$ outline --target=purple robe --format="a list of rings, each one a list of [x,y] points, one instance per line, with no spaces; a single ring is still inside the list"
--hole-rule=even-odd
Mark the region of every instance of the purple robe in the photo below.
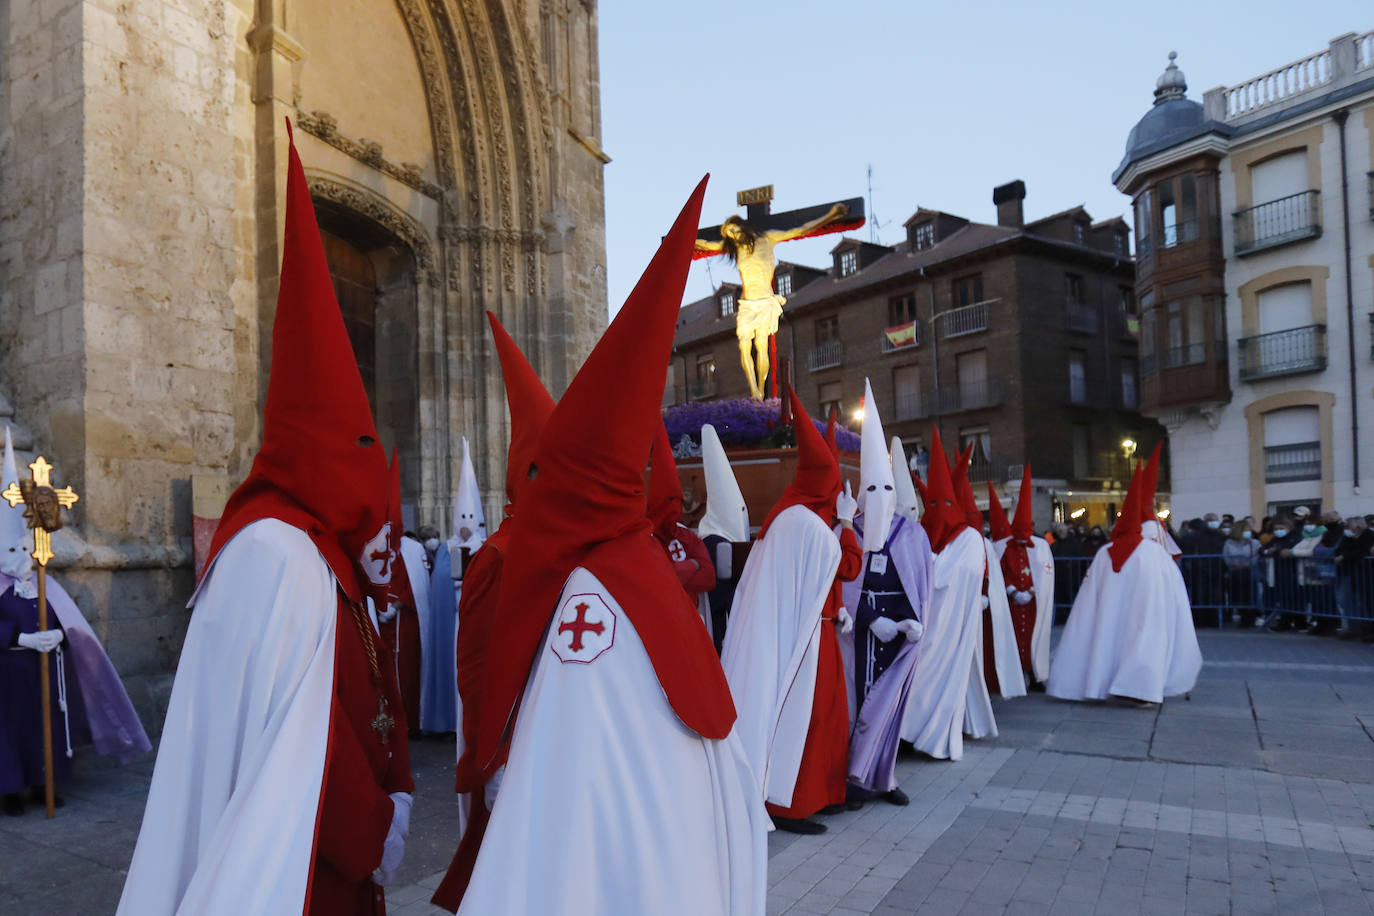
[[[849,769],[850,781],[865,789],[882,793],[896,787],[895,767],[901,721],[918,661],[921,641],[910,641],[900,635],[887,644],[868,637],[868,627],[879,614],[899,621],[913,618],[923,622],[930,598],[934,555],[923,527],[898,515],[893,522],[881,553],[865,554],[863,575],[843,585],[844,604],[855,619],[855,628],[847,647],[855,699]],[[885,569],[875,569],[874,556],[886,558]],[[855,532],[862,538],[862,516],[855,521]]]
[[[10,585],[0,597],[0,794],[11,794],[44,785],[41,701],[40,653],[17,645],[18,635],[39,631],[37,600],[21,598]],[[57,651],[65,651],[68,645],[65,639],[60,649],[49,654],[49,673],[54,752],[54,779],[59,785],[70,777],[70,761],[65,752],[62,714],[59,708],[59,695]],[[49,603],[49,629],[59,627]],[[68,668],[65,679],[68,689],[72,686],[73,672]]]

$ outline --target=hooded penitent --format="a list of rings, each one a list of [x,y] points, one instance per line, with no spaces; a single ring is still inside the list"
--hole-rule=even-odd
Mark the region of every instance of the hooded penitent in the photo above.
[[[293,143],[289,152],[282,267],[273,333],[270,375],[264,410],[262,443],[247,478],[230,497],[212,541],[203,580],[220,550],[237,532],[258,519],[275,518],[306,532],[327,562],[339,585],[352,600],[359,600],[364,591],[382,603],[390,575],[387,456],[378,439],[368,400],[334,291],[302,165]]]
[[[36,597],[36,584],[29,582],[33,564],[32,557],[31,535],[24,517],[24,506],[20,505],[11,506],[8,501],[0,500],[0,572],[14,578],[16,593],[22,597],[31,598]],[[10,431],[6,426],[3,462],[3,478],[0,482],[0,489],[16,483],[19,479]]]
[[[919,520],[921,502],[914,485],[912,473],[905,458],[905,452],[901,439],[893,435],[890,447],[890,459],[895,489],[896,512],[914,522]]]
[[[896,508],[895,484],[891,459],[870,383],[865,379],[864,417],[861,438],[860,475],[860,498],[863,502],[864,522],[863,548],[867,552],[881,551],[887,539]]]
[[[1119,572],[1142,540],[1142,517],[1140,505],[1142,485],[1142,472],[1138,466],[1134,473],[1120,513],[1111,532],[1111,542],[1108,546],[1114,572]]]
[[[763,538],[772,521],[786,509],[794,505],[802,505],[813,510],[828,526],[833,520],[836,500],[840,492],[842,480],[835,454],[815,426],[790,384],[786,389],[794,414],[793,425],[797,441],[798,465],[791,483],[770,511],[761,528],[759,538]]]
[[[584,566],[617,598],[639,634],[669,703],[683,724],[705,738],[724,738],[736,714],[711,641],[661,549],[649,536],[643,473],[648,463],[656,425],[663,426],[659,407],[705,184],[701,182],[631,294],[550,415],[530,462],[528,482],[521,489],[501,583],[500,614],[504,628],[500,651],[489,656],[474,755],[483,771],[492,768],[511,732],[511,722],[541,639],[570,573]],[[616,423],[604,423],[607,403],[616,407]]]
[[[676,537],[676,529],[682,516],[683,491],[665,425],[659,423],[654,435],[648,489],[648,517],[655,532],[666,544]]]
[[[1029,542],[1034,534],[1033,510],[1033,489],[1030,463],[1025,463],[1021,485],[1016,505],[1015,514],[1010,531],[1010,536],[1021,542]]]
[[[414,608],[415,602],[405,564],[400,560],[400,543],[404,528],[402,518],[401,491],[401,473],[398,453],[393,449],[389,470],[388,504],[390,527],[390,547],[395,560],[392,566],[392,572],[387,590],[387,603]],[[382,611],[385,607],[379,606],[378,611]]]
[[[994,542],[1011,536],[1012,527],[1010,523],[993,484],[989,481],[987,485],[989,500],[989,520],[991,532],[990,537]]]
[[[702,539],[715,535],[733,542],[747,542],[749,538],[749,520],[747,507],[730,463],[714,427],[706,423],[701,430],[702,459],[707,493],[707,507],[696,533]]]
[[[974,445],[971,443],[960,456],[954,475],[954,488],[969,527],[982,535],[984,519],[982,513],[978,508],[968,475]]]
[[[474,550],[487,538],[487,532],[481,498],[471,457],[468,439],[465,435],[462,439],[462,459],[458,487],[455,496],[453,523],[453,533],[450,544],[454,546],[464,546]]]
[[[939,434],[938,426],[933,426],[930,451],[929,480],[924,486],[925,510],[921,522],[929,537],[934,552],[939,553],[968,524],[963,508],[957,503],[948,463]]]
[[[1154,521],[1156,517],[1156,502],[1160,456],[1162,443],[1157,443],[1152,451],[1142,473],[1141,484],[1140,512],[1142,517],[1142,521]]]

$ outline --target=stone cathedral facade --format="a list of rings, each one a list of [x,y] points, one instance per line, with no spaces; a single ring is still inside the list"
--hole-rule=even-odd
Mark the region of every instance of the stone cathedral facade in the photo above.
[[[17,0],[0,6],[0,42],[0,413],[14,429],[22,464],[41,451],[82,497],[57,542],[56,571],[96,627],[151,729],[157,729],[179,651],[193,582],[192,514],[214,518],[255,455],[269,362],[282,229],[288,116],[311,184],[336,288],[384,442],[401,450],[406,523],[447,527],[464,434],[470,438],[490,517],[499,517],[507,420],[498,362],[488,340],[484,311],[500,316],[555,394],[560,393],[606,324],[605,243],[595,0]]]

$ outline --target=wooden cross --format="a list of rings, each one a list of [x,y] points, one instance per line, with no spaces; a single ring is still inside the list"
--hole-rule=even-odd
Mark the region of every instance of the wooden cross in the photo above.
[[[37,564],[37,605],[40,631],[47,630],[46,566],[54,554],[51,549],[51,533],[62,528],[61,509],[69,509],[80,498],[70,486],[58,489],[51,487],[50,474],[52,467],[42,455],[29,465],[32,471],[32,480],[10,481],[0,494],[11,506],[26,505],[24,516],[33,532],[35,549],[32,555]],[[51,693],[48,652],[40,654],[42,729],[44,750],[46,811],[48,819],[55,817],[55,788],[53,774],[53,753],[51,711]]]

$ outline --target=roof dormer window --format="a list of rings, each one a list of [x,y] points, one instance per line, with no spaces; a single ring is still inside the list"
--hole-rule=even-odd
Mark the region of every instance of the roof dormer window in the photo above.
[[[1086,228],[1084,223],[1080,222],[1076,222],[1074,225],[1074,240],[1076,244],[1083,245],[1085,242]]]
[[[793,290],[792,277],[790,272],[777,274],[775,280],[776,291],[779,295],[790,296]]]
[[[847,277],[857,273],[858,269],[857,250],[850,249],[839,254],[839,273],[841,277]]]
[[[722,290],[718,297],[720,318],[729,317],[735,314],[736,310],[736,300],[733,291],[727,290]]]
[[[913,230],[913,245],[916,250],[923,250],[932,247],[935,242],[935,235],[933,223],[927,222],[915,226]]]
[[[1128,254],[1126,233],[1118,230],[1114,235],[1114,251],[1116,255],[1124,257]]]

